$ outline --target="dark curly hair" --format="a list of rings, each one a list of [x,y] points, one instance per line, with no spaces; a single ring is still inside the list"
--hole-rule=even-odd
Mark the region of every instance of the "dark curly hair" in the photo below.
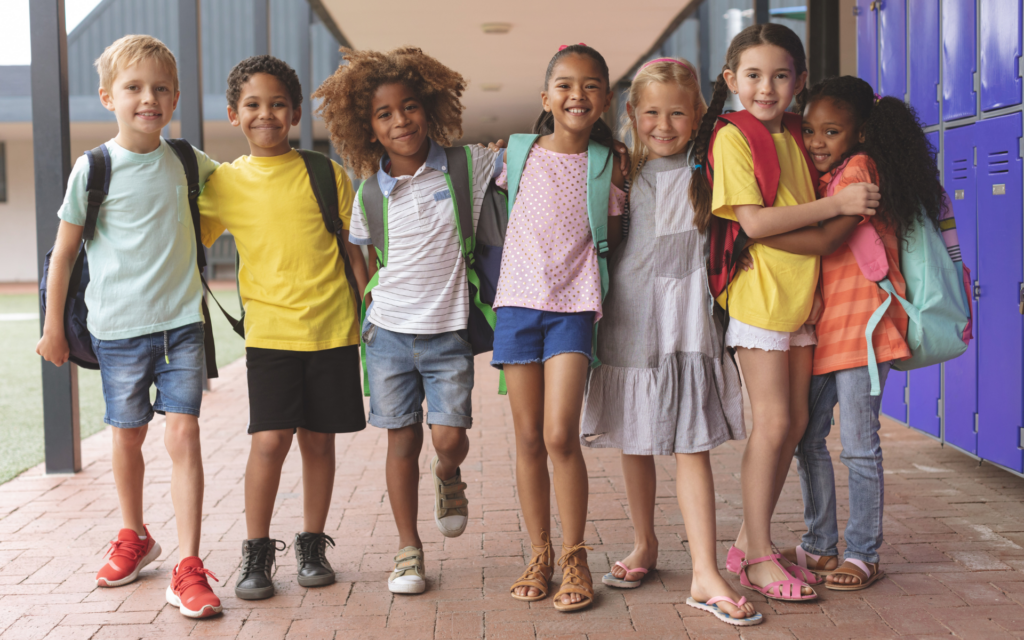
[[[792,58],[796,77],[807,71],[806,56],[803,44],[798,35],[786,26],[775,23],[763,23],[747,27],[733,38],[726,53],[726,62],[716,80],[706,113],[703,117],[692,145],[693,149],[692,155],[694,164],[708,168],[708,157],[713,151],[710,147],[711,137],[718,118],[722,113],[729,90],[723,74],[726,68],[735,73],[738,69],[743,51],[761,45],[772,45],[784,49]],[[704,170],[695,172],[690,184],[689,194],[695,213],[695,223],[699,230],[705,231],[711,222],[712,187]],[[804,103],[807,91],[806,86],[796,98],[796,102],[799,106]]]
[[[462,106],[460,98],[467,85],[464,77],[416,47],[402,47],[385,53],[342,48],[344,62],[312,95],[323,100],[318,110],[326,124],[334,146],[347,165],[363,178],[369,177],[377,170],[378,162],[386,150],[379,142],[370,142],[373,135],[371,117],[373,96],[381,85],[401,83],[409,87],[423,105],[428,121],[428,136],[443,147],[462,136]]]
[[[276,77],[286,88],[294,110],[301,107],[303,98],[301,84],[295,71],[285,62],[270,55],[259,55],[244,59],[233,68],[228,77],[228,88],[226,94],[228,103],[233,109],[237,109],[237,103],[241,96],[242,87],[254,74],[263,73]]]
[[[927,138],[913,108],[897,98],[884,97],[876,101],[873,88],[864,80],[850,75],[826,79],[811,87],[806,101],[808,106],[820,99],[831,99],[835,105],[853,115],[856,128],[863,134],[864,142],[849,149],[846,157],[862,151],[875,162],[882,204],[876,216],[893,229],[897,236],[902,239],[922,208],[927,217],[936,224],[945,207],[945,198],[936,161],[936,151]]]
[[[556,64],[563,58],[571,54],[589,57],[597,63],[606,85],[610,90],[609,70],[606,62],[602,55],[593,48],[581,43],[567,46],[555,53],[549,62],[545,73],[544,86],[546,91]],[[610,126],[602,118],[594,124],[589,137],[599,143],[611,148],[614,142],[614,136]],[[534,125],[533,132],[539,135],[551,135],[554,131],[554,117],[552,112],[542,111]]]

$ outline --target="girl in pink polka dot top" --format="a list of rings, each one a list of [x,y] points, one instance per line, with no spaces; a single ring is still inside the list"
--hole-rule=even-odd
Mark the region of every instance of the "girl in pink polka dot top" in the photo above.
[[[608,68],[601,54],[582,43],[561,48],[549,63],[541,96],[544,110],[533,129],[538,136],[526,159],[510,215],[494,306],[497,316],[492,365],[504,369],[516,433],[518,492],[534,552],[525,573],[511,587],[511,596],[517,600],[534,601],[546,598],[555,561],[550,538],[550,483],[546,458],[552,459],[563,537],[559,563],[564,571],[561,588],[554,598],[554,607],[562,612],[586,608],[593,602],[593,582],[587,563],[587,548],[583,538],[588,502],[588,476],[579,441],[580,412],[591,358],[595,323],[602,315],[601,259],[595,248],[588,215],[588,150],[591,140],[609,147],[614,143],[610,129],[600,118],[611,104]],[[623,177],[617,166],[610,172],[607,237],[611,252],[623,237],[619,214],[624,207]],[[500,175],[499,186],[506,184],[506,174]]]

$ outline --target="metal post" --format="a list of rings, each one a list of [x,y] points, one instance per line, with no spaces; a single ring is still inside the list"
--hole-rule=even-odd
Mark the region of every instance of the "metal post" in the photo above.
[[[34,160],[38,273],[41,280],[43,260],[56,235],[59,222],[56,213],[61,206],[71,168],[68,93],[68,68],[64,0],[34,0],[30,5],[32,114]],[[73,473],[82,469],[81,457],[77,366],[69,362],[58,368],[42,360],[42,390],[46,473]],[[40,317],[41,330],[44,318]]]
[[[178,112],[181,124],[181,137],[187,140],[198,149],[204,149],[202,99],[200,0],[178,0],[179,40],[178,62],[179,85],[181,93],[178,104]]]
[[[698,8],[699,34],[699,59],[698,64],[703,84],[702,91],[706,100],[710,103],[713,93],[713,87],[718,75],[720,67],[713,65],[710,59],[710,43],[712,28],[708,2],[701,2]]]
[[[270,4],[269,0],[253,0],[254,22],[254,50],[253,55],[265,55],[270,54]]]
[[[753,4],[754,12],[754,24],[764,24],[770,22],[770,0],[754,0]]]
[[[313,150],[313,107],[310,95],[314,90],[312,83],[312,54],[311,27],[313,19],[313,10],[308,2],[297,3],[300,14],[296,36],[300,52],[297,72],[303,91],[302,117],[300,123],[300,148],[309,150]]]
[[[808,4],[807,27],[809,82],[816,82],[829,77],[838,76],[840,67],[839,4],[832,0],[810,0]]]

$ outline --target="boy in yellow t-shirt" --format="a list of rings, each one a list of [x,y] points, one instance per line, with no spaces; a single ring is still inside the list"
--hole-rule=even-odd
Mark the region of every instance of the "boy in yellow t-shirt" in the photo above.
[[[283,463],[296,432],[303,461],[303,530],[293,538],[300,586],[324,586],[336,581],[325,548],[334,542],[324,531],[331,499],[335,468],[335,434],[357,432],[366,426],[360,383],[358,320],[353,296],[336,239],[326,228],[302,156],[289,145],[288,132],[301,119],[301,85],[294,71],[279,59],[265,55],[248,58],[234,68],[228,78],[228,114],[232,125],[241,129],[248,141],[251,154],[219,167],[207,182],[200,199],[203,243],[210,247],[226,228],[233,234],[241,264],[238,277],[245,318],[246,355],[252,442],[244,480],[247,538],[243,544],[243,562],[234,591],[241,600],[265,599],[274,595],[271,573],[276,553],[286,545],[270,537],[270,526]],[[334,164],[343,242],[360,292],[367,284],[367,269],[360,250],[347,241],[354,191],[345,170]]]

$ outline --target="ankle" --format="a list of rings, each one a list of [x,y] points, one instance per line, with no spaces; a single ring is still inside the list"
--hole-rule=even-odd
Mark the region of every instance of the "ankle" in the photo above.
[[[653,533],[648,536],[636,536],[634,543],[634,553],[647,554],[657,554],[659,546],[659,542],[657,538]]]
[[[404,537],[400,536],[398,548],[399,550],[403,549],[407,547],[413,547],[418,549],[422,549],[423,547],[422,541],[420,539],[418,535],[414,537]]]

